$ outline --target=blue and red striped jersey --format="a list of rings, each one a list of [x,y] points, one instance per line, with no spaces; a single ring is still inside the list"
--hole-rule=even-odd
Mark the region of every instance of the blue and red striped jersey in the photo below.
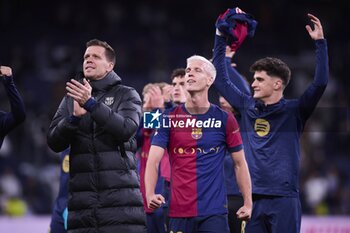
[[[152,144],[163,148],[167,148],[169,153],[171,168],[171,187],[169,217],[193,217],[227,213],[226,192],[224,180],[223,163],[226,151],[234,152],[242,150],[242,142],[237,122],[232,114],[229,114],[217,106],[212,104],[209,109],[205,114],[190,114],[183,104],[165,111],[162,117],[162,124],[153,137]]]

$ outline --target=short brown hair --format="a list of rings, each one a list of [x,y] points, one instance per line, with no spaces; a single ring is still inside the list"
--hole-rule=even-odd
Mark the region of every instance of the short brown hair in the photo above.
[[[268,75],[272,76],[276,76],[280,78],[281,79],[284,86],[285,87],[287,86],[290,80],[291,76],[291,72],[289,67],[281,60],[277,58],[268,57],[257,60],[250,68],[251,73],[252,72],[259,71],[265,71]]]
[[[181,76],[179,77],[184,77],[186,72],[185,73],[185,69],[183,68],[176,68],[178,69],[174,69],[172,72],[171,76],[171,80],[172,80],[176,77]]]
[[[110,46],[107,42],[96,39],[92,39],[86,43],[86,48],[90,47],[91,46],[100,46],[104,48],[105,48],[105,55],[108,61],[113,63],[114,65],[116,62],[116,57],[114,49]]]

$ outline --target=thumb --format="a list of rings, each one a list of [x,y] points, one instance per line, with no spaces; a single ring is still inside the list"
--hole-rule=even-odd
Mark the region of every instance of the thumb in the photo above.
[[[84,86],[90,90],[92,89],[92,88],[89,82],[85,77],[83,80]]]
[[[243,215],[243,217],[246,213],[245,209],[242,207],[236,212],[237,217],[238,216],[239,217]]]
[[[87,78],[83,78],[83,82],[86,87],[86,85],[90,86],[89,82],[85,79]]]
[[[308,32],[311,33],[312,31],[311,27],[309,26],[311,25],[306,25],[305,27]]]
[[[161,195],[160,195],[156,198],[159,200],[163,203],[165,203],[165,200],[163,196]]]

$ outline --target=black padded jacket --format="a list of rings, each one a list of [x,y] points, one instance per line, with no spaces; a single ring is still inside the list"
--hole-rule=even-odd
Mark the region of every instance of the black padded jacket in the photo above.
[[[69,146],[71,147],[70,162],[69,196],[68,201],[68,232],[72,233],[95,232],[93,233],[126,232],[134,233],[145,232],[145,218],[141,193],[139,187],[139,177],[136,171],[136,164],[134,154],[136,150],[136,141],[134,137],[139,124],[141,112],[141,101],[139,95],[134,89],[120,84],[121,80],[115,72],[111,71],[106,77],[100,80],[90,82],[93,98],[98,102],[78,121],[72,117],[73,105],[73,99],[69,96],[64,97],[50,125],[47,139],[49,147],[56,152],[62,151]]]

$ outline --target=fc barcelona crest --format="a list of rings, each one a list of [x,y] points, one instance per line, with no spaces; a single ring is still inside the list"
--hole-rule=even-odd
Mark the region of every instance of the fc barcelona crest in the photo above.
[[[69,171],[69,154],[65,155],[65,156],[62,162],[62,170],[66,173],[70,172]]]
[[[202,136],[202,129],[200,128],[192,128],[192,132],[191,134],[192,138],[197,140],[201,138]]]
[[[114,102],[114,97],[106,97],[104,103],[109,106],[113,104]]]

